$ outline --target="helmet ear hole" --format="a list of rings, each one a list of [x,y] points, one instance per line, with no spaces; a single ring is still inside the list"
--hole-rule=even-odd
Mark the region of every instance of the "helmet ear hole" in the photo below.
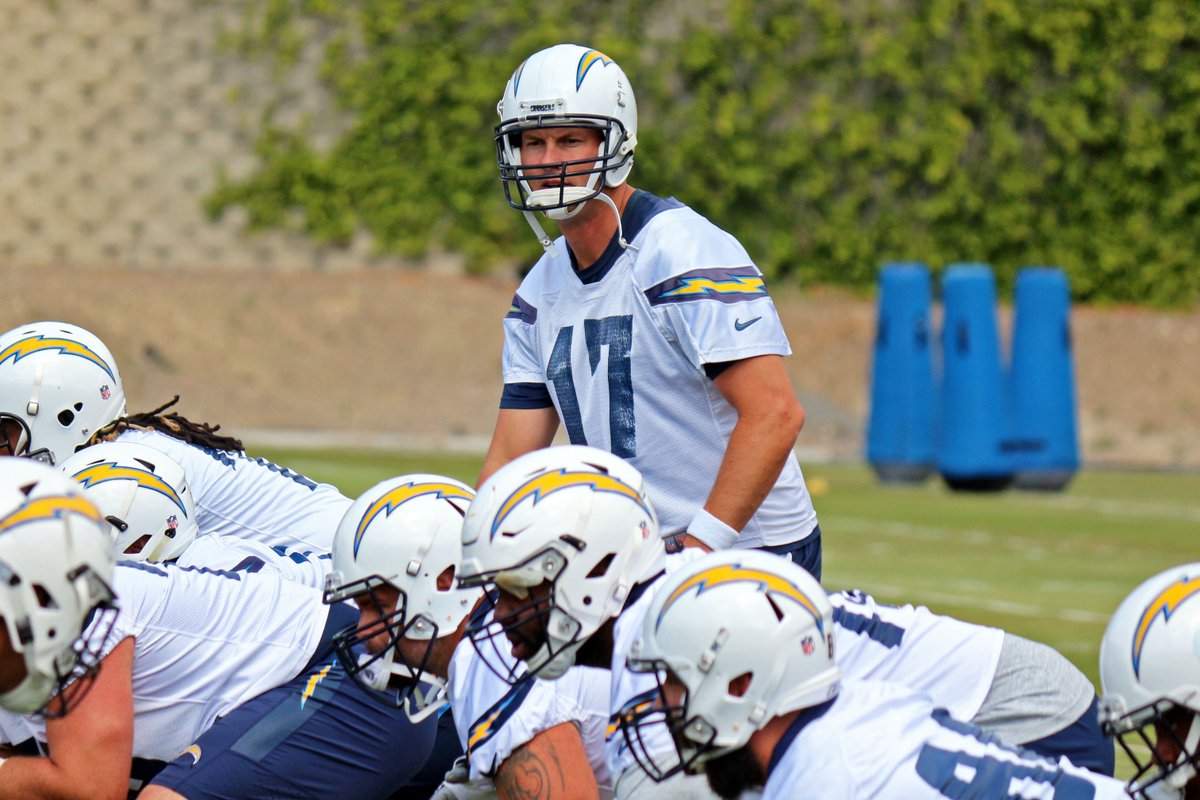
[[[753,679],[753,673],[748,671],[737,676],[730,680],[727,689],[729,695],[733,697],[741,697],[745,695]]]
[[[124,553],[128,555],[135,555],[141,553],[152,537],[148,534],[142,536],[125,548]]]
[[[608,571],[615,558],[615,553],[609,553],[592,568],[587,575],[588,578],[594,578],[603,577]]]
[[[44,609],[57,609],[58,605],[53,598],[49,591],[41,584],[33,584],[31,587],[36,597],[40,607]]]
[[[69,409],[65,409],[60,411],[57,417],[58,421],[62,426],[67,427],[71,425],[75,418],[75,413]]]

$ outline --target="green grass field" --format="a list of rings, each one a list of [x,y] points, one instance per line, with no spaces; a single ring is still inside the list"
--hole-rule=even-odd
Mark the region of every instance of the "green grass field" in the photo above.
[[[1200,559],[1200,474],[1099,471],[1081,473],[1064,493],[1007,492],[995,494],[952,493],[935,478],[918,487],[881,486],[866,466],[814,465],[804,467],[824,535],[824,584],[830,588],[860,588],[887,602],[917,602],[962,619],[997,626],[1056,647],[1098,684],[1098,646],[1110,614],[1129,591],[1146,578],[1170,566]],[[413,471],[440,472],[473,484],[481,459],[473,456],[293,451],[254,451],[320,480],[333,483],[352,497],[386,477]],[[1118,775],[1128,774],[1123,757],[1118,763]]]

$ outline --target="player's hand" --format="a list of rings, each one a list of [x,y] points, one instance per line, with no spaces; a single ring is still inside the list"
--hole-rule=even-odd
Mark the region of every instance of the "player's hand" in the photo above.
[[[706,552],[712,552],[712,548],[707,545],[703,542],[686,532],[680,535],[679,540],[683,547],[694,547],[699,548]]]

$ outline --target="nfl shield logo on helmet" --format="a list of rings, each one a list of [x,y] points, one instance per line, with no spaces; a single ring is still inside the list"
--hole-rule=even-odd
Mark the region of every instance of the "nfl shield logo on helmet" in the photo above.
[[[812,655],[815,651],[815,644],[813,638],[810,636],[805,636],[802,640],[802,650],[805,656]]]

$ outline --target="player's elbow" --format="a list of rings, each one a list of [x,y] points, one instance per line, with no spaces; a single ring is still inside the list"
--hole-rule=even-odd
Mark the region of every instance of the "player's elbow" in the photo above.
[[[805,410],[799,402],[793,397],[790,402],[786,399],[771,410],[767,424],[770,425],[771,430],[776,431],[780,439],[786,439],[790,444],[794,443],[803,427],[806,420]]]

